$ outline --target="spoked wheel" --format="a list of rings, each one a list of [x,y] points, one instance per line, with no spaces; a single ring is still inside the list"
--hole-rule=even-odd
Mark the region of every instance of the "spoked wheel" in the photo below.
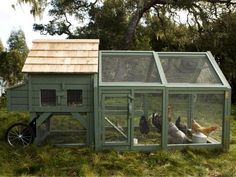
[[[32,128],[27,124],[23,123],[16,123],[9,127],[6,133],[6,140],[9,145],[15,147],[23,147],[23,148],[28,146],[33,142],[35,135],[34,137],[34,132]]]

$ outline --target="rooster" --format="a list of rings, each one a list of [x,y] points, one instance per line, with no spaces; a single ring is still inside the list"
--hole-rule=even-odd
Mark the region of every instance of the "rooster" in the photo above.
[[[207,127],[203,127],[194,120],[192,122],[192,130],[196,132],[200,132],[206,135],[206,136],[210,136],[208,135],[217,129],[217,127],[215,126]]]

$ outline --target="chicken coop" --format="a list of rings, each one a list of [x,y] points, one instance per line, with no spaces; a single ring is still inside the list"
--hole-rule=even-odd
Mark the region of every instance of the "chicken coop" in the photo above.
[[[108,149],[125,150],[150,151],[161,149],[193,147],[198,148],[203,147],[228,149],[230,141],[230,132],[231,88],[220,69],[211,52],[165,52],[143,51],[117,51],[113,50],[99,51],[99,40],[93,39],[78,39],[74,40],[35,40],[22,70],[25,75],[25,81],[21,84],[8,89],[7,94],[8,110],[13,111],[29,111],[30,119],[28,125],[17,123],[9,128],[6,135],[8,143],[13,146],[20,144],[26,146],[31,143],[39,144],[48,143],[65,146],[91,146],[98,150]],[[17,135],[12,137],[15,131]]]

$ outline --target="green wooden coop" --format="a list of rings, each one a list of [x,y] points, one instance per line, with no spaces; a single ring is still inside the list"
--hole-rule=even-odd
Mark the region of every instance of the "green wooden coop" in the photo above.
[[[13,111],[28,111],[30,115],[29,124],[16,123],[9,128],[6,135],[7,141],[11,146],[26,146],[32,143],[51,143],[66,146],[92,146],[97,150],[107,149],[153,151],[159,149],[194,147],[196,148],[205,147],[228,149],[230,141],[230,122],[231,88],[210,52],[166,52],[144,51],[118,51],[114,50],[99,51],[99,40],[93,39],[78,39],[74,40],[35,40],[22,70],[26,76],[24,82],[7,90],[8,110]]]

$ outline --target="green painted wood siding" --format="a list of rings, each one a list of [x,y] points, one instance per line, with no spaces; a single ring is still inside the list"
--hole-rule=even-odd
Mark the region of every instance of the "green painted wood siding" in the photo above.
[[[28,94],[29,93],[28,88],[28,83],[24,83],[24,84],[19,85],[8,89],[7,92],[7,106],[9,111],[28,111],[29,107],[29,103]]]
[[[90,75],[86,75],[58,74],[32,74],[30,78],[31,90],[32,99],[30,109],[31,112],[49,112],[47,111],[54,112],[93,112],[93,87],[92,76]],[[56,91],[56,106],[41,106],[41,90],[43,89],[55,89]],[[68,106],[67,103],[67,90],[82,90],[82,105],[74,106]]]

